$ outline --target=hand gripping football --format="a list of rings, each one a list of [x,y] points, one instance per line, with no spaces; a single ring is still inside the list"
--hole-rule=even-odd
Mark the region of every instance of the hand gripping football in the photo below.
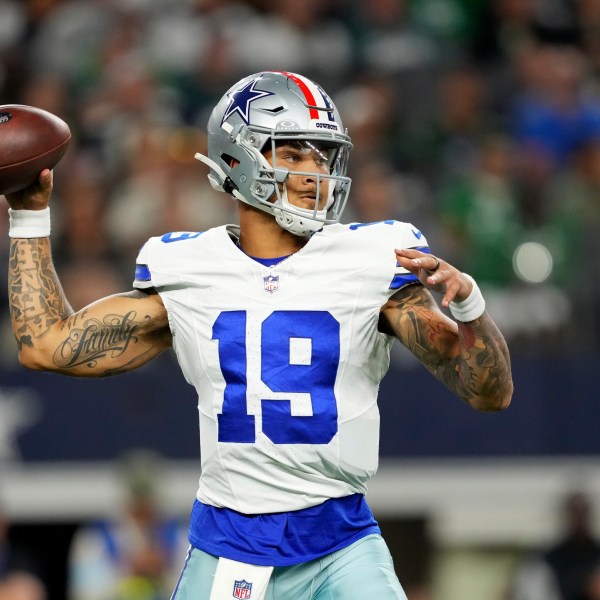
[[[0,194],[8,194],[24,189],[36,181],[40,172],[46,168],[52,169],[63,157],[71,139],[71,133],[68,125],[62,119],[47,111],[27,105],[0,105]]]

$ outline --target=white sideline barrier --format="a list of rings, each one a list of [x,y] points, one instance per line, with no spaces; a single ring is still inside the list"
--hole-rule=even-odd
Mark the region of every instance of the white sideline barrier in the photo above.
[[[560,505],[566,493],[579,488],[590,496],[595,508],[595,527],[600,533],[600,458],[547,458],[541,459],[463,459],[382,461],[378,474],[370,483],[368,501],[379,519],[416,515],[429,517],[430,532],[436,543],[444,545],[471,544],[510,544],[527,545],[544,543],[557,535],[560,524]],[[117,511],[121,505],[122,491],[116,470],[111,463],[39,463],[20,465],[3,465],[0,474],[0,504],[12,522],[29,522],[77,521],[108,515]],[[199,470],[199,461],[174,462],[162,463],[165,483],[161,490],[162,500],[169,511],[187,518],[194,498]]]

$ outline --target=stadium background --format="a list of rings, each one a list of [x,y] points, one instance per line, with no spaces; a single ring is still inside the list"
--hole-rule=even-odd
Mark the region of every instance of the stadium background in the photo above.
[[[508,338],[514,366],[515,392],[512,407],[503,414],[479,414],[463,406],[398,347],[382,390],[382,467],[370,490],[371,502],[394,551],[401,577],[423,579],[435,600],[499,600],[519,556],[554,539],[561,528],[557,509],[565,493],[580,489],[600,499],[597,391],[600,216],[600,2],[557,0],[295,0],[291,3],[274,0],[0,0],[0,104],[21,103],[47,108],[69,122],[75,136],[71,149],[54,173],[53,236],[55,260],[67,294],[76,309],[107,293],[130,289],[136,252],[147,237],[170,230],[200,230],[235,219],[233,203],[209,189],[203,167],[191,157],[205,146],[204,127],[211,106],[231,84],[244,75],[264,69],[299,71],[323,85],[335,100],[355,143],[350,169],[354,184],[345,219],[365,222],[389,218],[410,221],[425,231],[433,251],[478,278],[490,311]],[[119,490],[114,464],[128,450],[151,447],[166,460],[165,505],[185,520],[198,476],[195,397],[169,353],[135,373],[104,381],[84,381],[25,371],[16,364],[5,293],[0,298],[0,505],[12,523],[15,536],[43,557],[52,600],[60,600],[64,558],[74,529],[89,519],[114,511]],[[0,234],[0,252],[6,265],[8,237]],[[0,230],[7,232],[6,213],[1,210]]]

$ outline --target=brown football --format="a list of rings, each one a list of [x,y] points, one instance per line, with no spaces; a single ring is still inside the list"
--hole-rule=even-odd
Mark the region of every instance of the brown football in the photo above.
[[[40,172],[46,168],[52,169],[63,158],[71,139],[71,133],[68,125],[61,119],[52,113],[35,107],[15,104],[16,105],[0,105],[0,194],[9,194],[25,188],[37,180]]]

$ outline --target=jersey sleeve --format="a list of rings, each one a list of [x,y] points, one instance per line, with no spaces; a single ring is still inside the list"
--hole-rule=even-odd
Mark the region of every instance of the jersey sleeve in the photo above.
[[[403,249],[414,249],[426,253],[431,253],[425,237],[419,229],[410,223],[395,222],[394,225],[397,230],[395,233],[396,248]],[[396,269],[392,280],[389,287],[391,291],[395,292],[408,285],[419,283],[418,277],[403,267],[398,263],[396,263]]]
[[[135,273],[133,284],[133,287],[139,289],[148,289],[154,287],[149,263],[150,263],[149,257],[150,251],[149,247],[152,241],[153,240],[148,240],[141,249],[136,260]]]
[[[139,252],[136,262],[135,275],[133,283],[134,288],[141,289],[155,288],[159,291],[166,287],[181,287],[189,284],[191,274],[198,256],[202,253],[198,248],[197,244],[202,244],[200,237],[204,232],[171,232],[163,235],[149,238]]]

